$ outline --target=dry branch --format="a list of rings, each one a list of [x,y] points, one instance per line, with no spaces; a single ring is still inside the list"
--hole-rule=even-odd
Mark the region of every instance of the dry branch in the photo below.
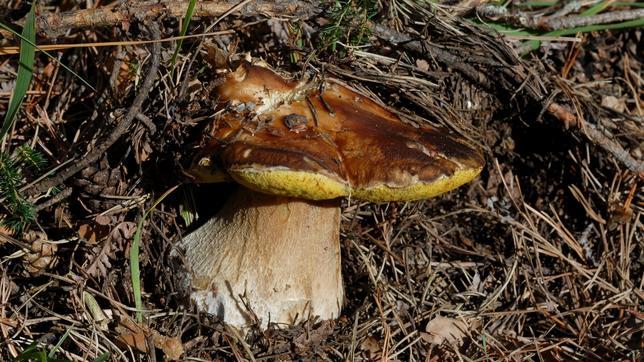
[[[554,102],[549,103],[549,99],[544,96],[539,88],[529,83],[527,72],[523,71],[519,65],[506,64],[503,60],[495,61],[489,57],[482,60],[480,56],[468,54],[456,54],[448,50],[425,41],[413,38],[381,25],[374,25],[374,34],[380,38],[388,42],[419,54],[427,54],[446,66],[456,70],[475,84],[484,89],[494,93],[495,87],[501,86],[506,88],[510,93],[515,88],[517,94],[521,93],[531,102],[545,105],[545,110],[551,115],[562,122],[565,128],[572,126],[583,134],[593,143],[607,151],[632,171],[640,175],[644,173],[644,163],[635,159],[617,142],[611,139],[605,134],[593,128],[582,129],[576,115],[569,111],[565,107]],[[495,83],[490,79],[496,78]]]
[[[107,137],[95,148],[91,151],[78,162],[73,164],[53,177],[42,181],[28,191],[32,194],[37,194],[62,183],[69,178],[82,170],[103,156],[106,151],[127,131],[135,118],[139,113],[142,106],[155,82],[160,64],[161,42],[154,42],[152,46],[151,64],[135,98],[127,113],[119,120],[117,125]],[[148,27],[154,40],[160,39],[160,31],[157,23],[151,23]]]
[[[618,143],[606,134],[595,128],[595,125],[586,125],[585,133],[590,141],[604,149],[610,153],[632,171],[636,172],[640,177],[644,177],[644,162],[635,159]]]
[[[36,211],[40,211],[52,206],[71,196],[72,192],[73,191],[71,187],[68,187],[64,188],[58,193],[48,200],[36,206]]]
[[[373,29],[376,36],[392,44],[420,54],[428,54],[441,63],[446,65],[458,71],[471,81],[484,89],[492,91],[496,86],[485,73],[473,65],[469,64],[485,63],[489,66],[506,71],[505,68],[501,62],[493,62],[489,57],[482,61],[479,57],[467,54],[456,54],[426,41],[422,41],[388,28],[377,23]],[[542,97],[536,92],[533,96],[537,98]]]
[[[490,20],[499,21],[530,29],[548,31],[573,28],[583,26],[612,23],[638,19],[644,17],[644,9],[626,10],[608,12],[591,16],[574,15],[566,16],[558,16],[536,17],[533,15],[521,12],[511,12],[505,7],[486,4],[476,8],[478,15]]]
[[[160,16],[184,17],[189,2],[167,1],[160,2],[152,1],[143,2],[124,2],[117,6],[91,9],[74,10],[60,13],[49,13],[39,16],[36,20],[36,29],[43,35],[49,38],[57,38],[70,30],[74,30],[125,25],[135,20],[144,22],[154,21]],[[320,12],[320,7],[308,1],[292,0],[279,0],[275,1],[253,1],[240,7],[236,13],[245,16],[261,14],[275,14],[280,16],[299,17],[307,18]],[[239,4],[239,1],[213,1],[209,2],[196,2],[194,17],[207,16],[220,16]],[[8,32],[0,32],[4,36],[8,38],[12,37]]]

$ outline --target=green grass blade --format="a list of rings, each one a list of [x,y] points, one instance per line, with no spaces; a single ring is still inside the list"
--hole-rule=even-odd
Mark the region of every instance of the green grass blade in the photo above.
[[[635,19],[619,23],[602,24],[582,26],[568,29],[561,29],[545,33],[543,36],[548,36],[552,37],[570,35],[574,35],[578,33],[584,33],[607,30],[618,30],[622,29],[644,27],[644,17],[639,19]],[[522,44],[527,47],[532,51],[536,50],[541,46],[541,40],[530,40]]]
[[[186,12],[183,22],[182,28],[179,36],[185,36],[192,17],[194,15],[194,11],[196,4],[197,0],[190,0]],[[181,48],[183,43],[183,39],[180,39],[177,43],[175,50],[171,59],[171,75],[173,74],[178,54]]]
[[[582,16],[590,16],[598,14],[609,6],[615,1],[613,0],[605,0],[598,3],[587,9],[580,14]]]
[[[537,36],[538,33],[531,31],[516,28],[502,23],[487,22],[469,21],[473,24],[491,29],[496,31],[501,34],[505,35],[524,36]]]
[[[130,256],[131,279],[133,290],[136,312],[136,321],[140,323],[143,321],[142,314],[143,309],[142,300],[139,257],[142,231],[144,222],[151,211],[169,195],[177,189],[180,186],[178,185],[171,188],[158,198],[144,214],[137,224],[137,228],[130,249]]]
[[[14,359],[11,361],[16,362],[56,362],[61,360],[48,358],[45,350],[38,347],[38,342],[35,341]]]
[[[46,358],[50,359],[54,358],[56,351],[61,347],[64,342],[68,337],[73,327],[69,327],[65,332],[64,334],[57,343],[51,350],[48,354]]]
[[[186,226],[190,226],[193,222],[199,218],[197,210],[196,202],[193,189],[192,187],[184,187],[183,190],[182,208],[180,214]]]
[[[5,136],[11,127],[30,85],[33,75],[33,67],[35,60],[35,48],[33,44],[35,41],[35,1],[33,1],[29,13],[28,12],[21,36],[19,62],[16,82],[3,123],[0,133],[0,140]]]
[[[620,8],[625,7],[644,8],[644,2],[617,2],[613,4],[614,7],[618,7]]]
[[[520,8],[527,7],[535,8],[536,7],[549,7],[557,5],[558,1],[527,1],[529,2],[519,3],[518,3],[514,5]]]
[[[78,79],[94,92],[97,90],[77,73],[63,63],[59,62],[57,58],[47,51],[41,48],[35,44],[35,39],[31,40],[26,38],[22,35],[17,33],[12,29],[0,21],[0,28],[2,28],[13,34],[15,36],[19,37],[21,40],[26,42],[32,46],[37,49],[58,64],[65,70],[74,76]]]
[[[130,256],[131,279],[133,290],[136,312],[136,321],[140,323],[142,320],[142,309],[143,311],[140,272],[140,265],[139,258],[142,228],[147,215],[147,211],[137,224],[137,227],[130,250]]]
[[[109,352],[105,352],[95,359],[93,362],[103,362],[108,361],[109,357],[110,357],[110,353]]]

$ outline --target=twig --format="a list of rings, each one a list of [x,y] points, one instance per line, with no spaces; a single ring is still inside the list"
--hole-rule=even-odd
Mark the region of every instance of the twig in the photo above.
[[[67,187],[52,197],[48,200],[36,206],[35,209],[37,212],[54,205],[60,202],[68,197],[72,194],[72,189],[71,187]]]
[[[583,7],[589,5],[593,5],[602,0],[582,1],[574,0],[569,2],[564,3],[562,7],[551,15],[552,18],[558,17],[562,17],[567,15],[571,13],[575,13],[579,11]]]
[[[626,10],[609,12],[590,16],[573,15],[569,16],[553,18],[546,18],[536,24],[539,29],[546,30],[553,30],[566,29],[590,25],[603,24],[633,20],[644,17],[644,9],[638,9],[634,10]]]
[[[425,41],[414,39],[407,35],[396,31],[379,24],[375,24],[373,28],[374,35],[390,43],[420,54],[428,54],[441,63],[457,71],[474,83],[486,90],[490,90],[498,89],[499,83],[490,81],[490,75],[492,71],[502,72],[507,80],[514,81],[517,88],[525,83],[525,79],[519,76],[517,69],[509,64],[505,64],[501,61],[495,61],[489,58],[474,54],[455,54],[445,49]],[[528,85],[523,87],[529,97],[536,101],[542,101],[543,97],[540,91],[533,86]],[[484,69],[486,67],[491,69]]]
[[[89,152],[83,159],[64,170],[54,177],[44,180],[34,186],[28,193],[33,194],[41,193],[52,187],[60,184],[98,159],[125,133],[140,110],[143,103],[147,98],[156,78],[160,62],[161,44],[157,42],[152,44],[151,64],[138,92],[126,115],[122,117],[120,121],[108,136],[106,140],[98,145],[95,149]],[[160,33],[158,26],[155,22],[150,22],[148,26],[153,39],[159,39]]]
[[[424,44],[419,40],[415,40],[407,35],[388,28],[377,23],[374,27],[374,35],[394,45],[399,46],[414,52],[422,54],[429,53],[439,61],[457,70],[470,80],[482,87],[489,90],[493,89],[493,85],[482,72],[464,62],[462,57],[458,57],[450,52],[429,44]]]
[[[138,113],[135,118],[143,123],[149,129],[150,133],[150,134],[154,134],[157,130],[156,126],[152,120],[148,117],[142,113]]]
[[[587,124],[585,132],[589,140],[612,154],[615,158],[621,162],[632,171],[638,173],[640,177],[644,177],[644,162],[634,159],[620,144],[616,142],[603,132],[599,131],[593,124]]]
[[[420,54],[428,54],[432,56],[438,61],[455,70],[485,90],[494,90],[498,85],[493,83],[490,79],[491,72],[486,70],[486,66],[494,70],[500,71],[518,89],[523,89],[522,84],[528,79],[514,72],[516,68],[489,60],[485,61],[476,56],[456,55],[447,50],[420,40],[416,40],[406,35],[378,24],[374,26],[374,34],[388,42]],[[577,116],[562,106],[541,95],[538,89],[527,87],[526,95],[535,103],[544,105],[546,111],[561,122],[566,129],[571,126],[585,136],[592,142],[610,153],[632,171],[644,175],[644,164],[631,157],[619,144],[591,126],[583,127]]]
[[[614,136],[605,133],[597,129],[595,125],[590,123],[584,123],[583,130],[580,131],[589,141],[610,153],[619,161],[632,171],[636,173],[641,177],[644,177],[644,162],[635,159],[617,142],[612,139]],[[566,128],[570,126],[577,126],[576,129],[581,129],[579,126],[581,123],[576,115],[565,107],[554,102],[546,107],[547,111],[554,117],[563,123]]]
[[[638,19],[644,17],[644,9],[626,10],[608,12],[591,16],[574,15],[564,16],[537,17],[521,12],[510,12],[507,8],[500,6],[487,4],[479,6],[476,10],[478,15],[491,20],[498,21],[530,29],[548,31],[573,28],[583,26],[612,23]]]
[[[75,10],[59,13],[49,13],[39,16],[36,21],[36,27],[41,35],[51,38],[56,38],[63,35],[70,30],[126,25],[136,19],[147,24],[162,15],[177,17],[184,16],[189,2],[185,1],[130,1],[114,7],[109,6],[92,9]],[[241,7],[237,12],[243,16],[250,16],[267,13],[283,16],[308,18],[317,14],[322,10],[313,2],[298,0],[277,0],[275,1],[254,1]],[[226,0],[224,1],[196,2],[194,17],[207,16],[219,16],[240,2],[236,0]],[[14,38],[9,32],[0,31],[0,34],[8,38]]]

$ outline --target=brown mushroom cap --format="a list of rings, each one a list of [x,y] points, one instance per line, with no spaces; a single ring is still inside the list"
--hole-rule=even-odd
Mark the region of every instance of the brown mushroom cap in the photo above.
[[[231,177],[246,187],[265,193],[301,197],[309,199],[328,199],[346,196],[368,201],[397,201],[429,198],[448,191],[469,181],[478,175],[484,164],[482,156],[470,146],[441,130],[427,126],[417,128],[402,122],[400,118],[372,100],[333,81],[327,81],[322,92],[318,83],[288,81],[269,69],[243,61],[236,71],[229,73],[218,90],[221,101],[226,103],[228,108],[216,121],[211,131],[213,141],[204,153],[208,158],[217,157],[217,161]],[[194,174],[207,175],[211,170],[203,170],[209,163],[198,160]],[[201,181],[208,181],[208,177],[201,177]]]

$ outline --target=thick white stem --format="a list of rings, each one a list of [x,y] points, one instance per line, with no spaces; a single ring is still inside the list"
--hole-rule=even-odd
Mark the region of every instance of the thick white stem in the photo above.
[[[269,322],[282,323],[292,323],[310,316],[318,316],[322,319],[333,319],[339,316],[343,295],[340,259],[339,234],[340,210],[336,202],[313,202],[259,194],[246,189],[240,189],[217,215],[182,240],[186,263],[191,275],[193,291],[192,298],[202,310],[218,316],[231,325],[243,328],[253,321],[249,309],[259,320],[261,326],[265,328]]]

